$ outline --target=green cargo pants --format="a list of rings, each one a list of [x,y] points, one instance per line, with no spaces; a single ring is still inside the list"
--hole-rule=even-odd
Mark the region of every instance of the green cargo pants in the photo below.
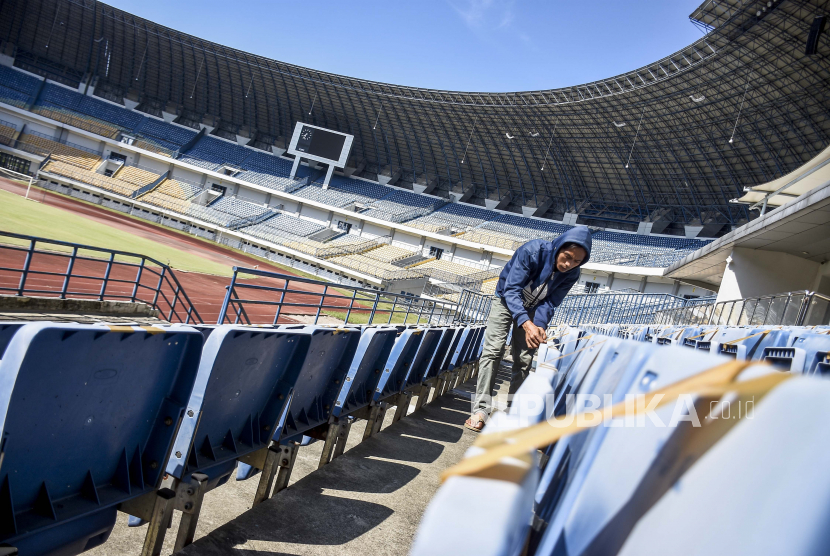
[[[511,327],[513,331],[511,345],[513,362],[509,390],[511,396],[516,392],[530,372],[536,349],[532,349],[527,346],[525,332],[521,327],[516,326],[511,314],[503,299],[497,297],[492,304],[484,336],[482,353],[479,362],[479,371],[475,396],[472,408],[472,413],[481,412],[489,416],[493,409],[493,399],[496,375],[499,369],[505,350],[505,346]]]

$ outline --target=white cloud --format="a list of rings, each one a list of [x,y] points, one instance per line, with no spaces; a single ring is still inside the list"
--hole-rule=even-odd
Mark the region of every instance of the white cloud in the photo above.
[[[452,9],[457,13],[467,27],[485,40],[498,39],[491,33],[495,31],[500,32],[502,38],[518,39],[527,46],[531,45],[532,41],[531,37],[517,29],[514,24],[516,19],[515,0],[447,0]]]

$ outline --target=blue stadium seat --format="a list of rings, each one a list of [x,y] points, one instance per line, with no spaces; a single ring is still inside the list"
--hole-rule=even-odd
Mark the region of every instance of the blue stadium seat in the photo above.
[[[823,334],[818,334],[806,331],[791,330],[790,344],[763,348],[760,359],[769,363],[781,370],[797,373],[824,375],[830,373],[830,359],[827,358],[830,351],[830,336]]]
[[[273,489],[273,495],[287,486],[299,447],[315,440],[324,440],[328,429],[328,424],[336,401],[355,355],[361,336],[360,330],[352,328],[329,328],[317,326],[306,326],[295,331],[309,336],[308,355],[299,371],[287,410],[272,439],[279,445],[273,448],[280,451],[277,475]],[[266,474],[262,475],[259,488],[267,498],[270,488],[270,477]],[[252,475],[251,469],[240,464],[237,478],[245,478]]]
[[[359,345],[332,409],[319,466],[324,466],[343,452],[352,422],[357,418],[367,419],[367,430],[373,426],[373,412],[369,407],[383,375],[397,336],[397,329],[393,327],[379,327],[369,326],[362,329]]]
[[[422,377],[434,355],[443,333],[442,328],[411,328],[403,331],[397,339],[375,391],[371,404],[372,408],[364,434],[364,438],[378,432],[387,408],[396,405],[396,412],[392,421],[397,421],[406,415],[413,392],[407,389],[409,377]]]
[[[604,536],[592,545],[593,554],[609,553],[631,556],[722,554],[765,556],[784,554],[821,554],[827,552],[827,523],[830,518],[830,480],[826,471],[830,461],[828,426],[830,419],[830,382],[800,377],[782,384],[769,393],[756,407],[752,418],[739,421],[730,432],[704,454],[681,477],[667,473],[662,488],[666,492],[655,501],[653,482],[645,484],[642,493],[653,498],[629,504],[630,515],[613,523]]]
[[[176,497],[163,512],[136,516],[151,522],[145,541],[145,549],[151,552],[162,545],[171,510],[182,510],[182,519],[175,545],[177,552],[192,542],[205,493],[225,483],[240,461],[251,463],[258,468],[274,472],[276,453],[267,449],[307,354],[310,342],[309,335],[294,331],[221,325],[213,327],[199,327],[206,337],[197,379],[188,403],[188,410],[179,430],[165,472],[174,479],[171,487],[176,493]],[[253,504],[261,502],[265,497],[265,492],[258,492]]]
[[[171,328],[64,324],[41,322],[21,326],[12,337],[0,362],[0,375],[7,377],[0,392],[3,408],[3,461],[0,483],[3,527],[0,542],[16,547],[20,554],[77,554],[106,542],[115,522],[117,509],[146,494],[156,492],[162,478],[166,458],[171,449],[195,381],[203,339],[198,331],[188,327]]]
[[[587,550],[606,526],[626,512],[626,505],[655,460],[661,447],[670,441],[674,432],[683,433],[685,427],[657,426],[649,418],[644,418],[644,426],[630,427],[600,427],[578,434],[586,436],[584,450],[580,458],[574,453],[570,458],[576,461],[576,468],[564,485],[560,499],[553,511],[548,510],[547,527],[536,527],[538,542],[538,554],[554,553],[556,546],[567,546],[570,554],[580,554]],[[634,360],[620,376],[617,386],[612,390],[612,403],[622,402],[627,394],[638,394],[656,390],[725,362],[726,358],[691,352],[672,347],[655,347],[645,362]],[[664,423],[670,423],[675,408],[670,404],[655,410],[655,415]]]

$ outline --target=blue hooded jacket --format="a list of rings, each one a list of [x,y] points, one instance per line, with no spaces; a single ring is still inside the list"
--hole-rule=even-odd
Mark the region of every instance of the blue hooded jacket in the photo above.
[[[586,250],[586,256],[582,264],[589,261],[592,243],[590,230],[585,226],[577,226],[561,235],[553,241],[539,239],[529,241],[516,250],[512,258],[501,271],[495,292],[497,296],[503,298],[518,327],[531,318],[535,325],[546,329],[553,315],[555,307],[559,306],[573,284],[577,282],[581,273],[580,265],[564,273],[555,270],[556,255],[563,245],[570,243],[578,244]],[[529,310],[534,314],[530,317],[523,305],[521,290],[530,283],[532,289],[537,288],[546,277],[548,281],[548,293],[545,299],[534,308]]]

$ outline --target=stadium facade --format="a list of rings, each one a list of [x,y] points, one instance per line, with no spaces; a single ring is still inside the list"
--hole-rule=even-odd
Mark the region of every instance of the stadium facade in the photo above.
[[[373,82],[321,72],[261,57],[184,34],[92,0],[7,0],[0,5],[0,38],[4,54],[14,57],[15,66],[153,115],[174,114],[179,122],[198,127],[206,125],[218,136],[244,138],[252,147],[283,149],[296,121],[304,121],[355,135],[351,166],[364,177],[397,183],[479,204],[561,220],[634,230],[644,221],[670,233],[683,233],[683,226],[704,226],[718,234],[757,215],[730,200],[741,196],[744,188],[775,179],[804,164],[830,142],[830,63],[826,38],[817,42],[815,54],[807,55],[806,45],[819,1],[705,1],[689,18],[702,29],[701,40],[650,65],[599,81],[560,89],[506,93],[455,92],[414,88]]]

